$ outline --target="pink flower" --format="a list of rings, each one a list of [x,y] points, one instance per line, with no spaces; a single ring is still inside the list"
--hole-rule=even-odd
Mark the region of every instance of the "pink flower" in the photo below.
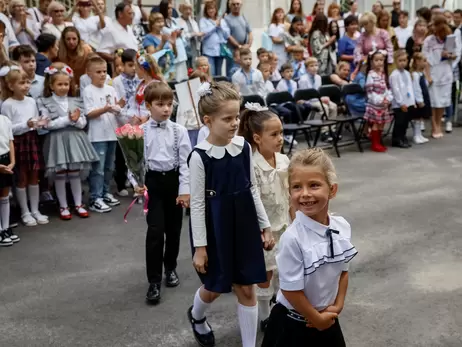
[[[132,128],[130,124],[125,124],[121,129],[120,127],[121,133],[121,135],[124,137],[128,136],[128,133],[131,129],[132,131]]]
[[[131,128],[129,129],[127,134],[129,139],[135,139],[135,132],[133,128]]]
[[[143,138],[144,134],[143,133],[143,128],[142,130],[139,126],[135,126],[134,129],[134,134],[136,139],[139,139]]]
[[[121,132],[121,128],[117,128],[115,132],[117,138],[121,138],[123,137]]]

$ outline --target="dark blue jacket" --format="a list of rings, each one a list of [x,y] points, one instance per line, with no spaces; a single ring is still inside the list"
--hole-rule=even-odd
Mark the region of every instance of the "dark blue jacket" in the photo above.
[[[36,56],[36,73],[37,75],[44,76],[44,70],[51,65],[51,61],[44,55],[40,53],[37,53]]]

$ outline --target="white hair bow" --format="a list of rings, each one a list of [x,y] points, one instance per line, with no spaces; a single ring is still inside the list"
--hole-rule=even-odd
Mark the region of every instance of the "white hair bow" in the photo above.
[[[258,103],[256,103],[246,102],[244,106],[247,110],[258,112],[264,111],[268,111],[269,110],[268,107],[264,106],[262,106]]]
[[[379,53],[385,56],[386,54],[387,56],[387,51],[383,50],[371,50],[373,51],[369,52],[369,56],[371,56],[375,54],[375,53]]]
[[[11,65],[13,66],[3,66],[0,70],[0,77],[4,77],[11,71],[15,71],[13,70],[20,71],[20,67],[15,65]]]
[[[47,67],[44,71],[45,74],[52,75],[58,72],[62,72],[66,74],[70,77],[73,77],[73,71],[69,66],[65,65],[63,68],[58,70],[57,68],[53,67]]]
[[[199,88],[198,88],[197,92],[200,98],[204,97],[204,96],[212,94],[211,86],[209,82],[203,82]]]

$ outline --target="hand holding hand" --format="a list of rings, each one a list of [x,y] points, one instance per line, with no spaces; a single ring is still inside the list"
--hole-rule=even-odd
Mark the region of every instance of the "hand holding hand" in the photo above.
[[[263,248],[268,251],[273,249],[275,245],[275,242],[272,233],[271,228],[265,228],[263,231],[262,236],[261,234],[263,244]]]
[[[182,207],[187,208],[189,207],[190,199],[190,195],[188,194],[182,194],[184,195],[179,195],[176,200],[176,205],[181,204]]]
[[[401,111],[404,112],[408,112],[408,107],[406,105],[402,105],[401,107]]]
[[[9,167],[10,166],[1,165],[0,166],[0,173],[5,174],[13,174],[12,168],[11,170]]]
[[[324,312],[324,311],[319,314],[319,316],[317,320],[312,322],[308,322],[307,325],[309,327],[314,327],[319,330],[321,331],[325,330],[329,328],[335,323],[335,319],[338,317],[338,313],[328,312]]]
[[[206,273],[206,268],[208,265],[208,258],[207,254],[206,247],[196,247],[195,252],[193,258],[193,265],[197,272],[204,274]]]
[[[7,167],[11,172],[12,174],[13,172],[13,170],[15,166],[15,163],[9,163],[11,164],[7,165]]]
[[[77,122],[80,117],[80,109],[75,109],[77,110],[73,110],[75,111],[69,114],[69,118],[71,122]]]
[[[27,126],[30,128],[34,129],[36,128],[37,120],[32,118],[27,121]]]
[[[116,103],[120,108],[124,108],[124,107],[126,104],[126,100],[123,98],[121,98],[121,99],[116,102]]]

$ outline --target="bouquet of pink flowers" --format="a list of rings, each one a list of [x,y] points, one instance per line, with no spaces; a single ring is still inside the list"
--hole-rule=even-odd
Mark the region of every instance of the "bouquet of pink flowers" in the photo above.
[[[115,133],[123,153],[128,170],[132,173],[139,186],[144,186],[144,176],[145,172],[144,161],[144,131],[138,126],[134,126],[127,124],[116,129]]]

